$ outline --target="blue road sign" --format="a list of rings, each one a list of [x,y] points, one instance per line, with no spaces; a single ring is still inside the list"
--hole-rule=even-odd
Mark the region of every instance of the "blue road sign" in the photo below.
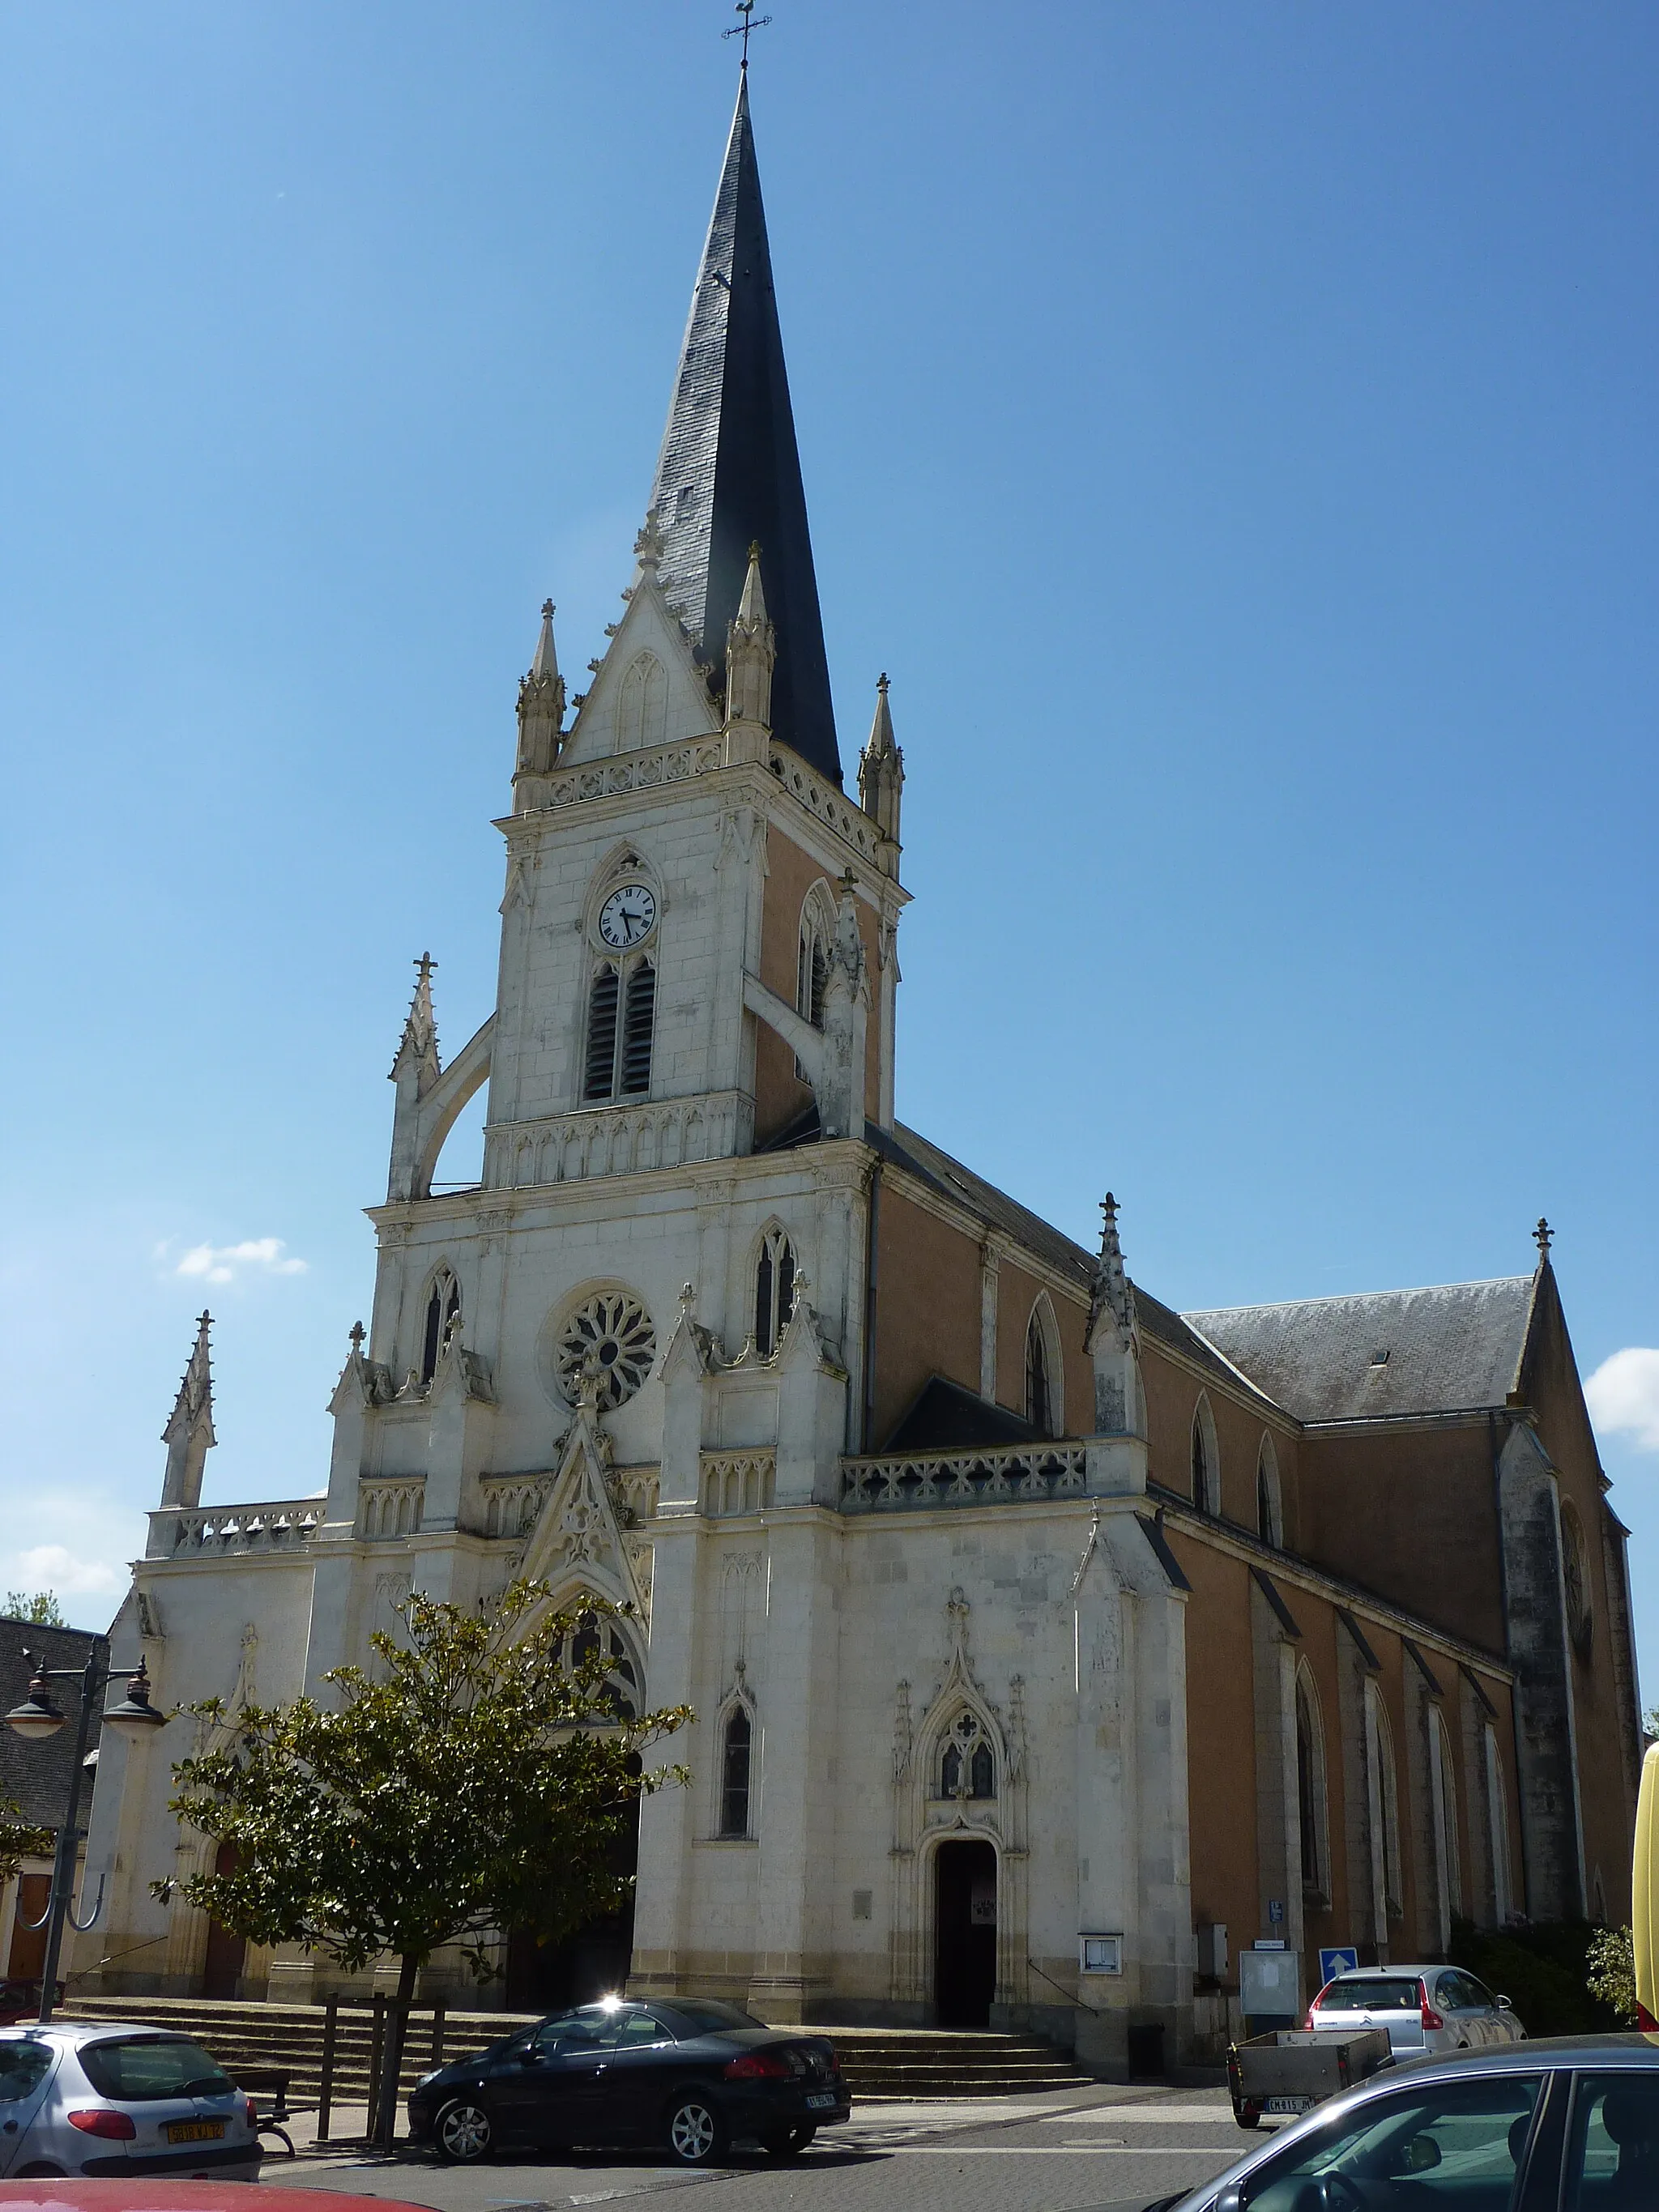
[[[1321,1949],[1319,1953],[1321,1988],[1341,1972],[1355,1971],[1359,1965],[1357,1948],[1339,1947]]]

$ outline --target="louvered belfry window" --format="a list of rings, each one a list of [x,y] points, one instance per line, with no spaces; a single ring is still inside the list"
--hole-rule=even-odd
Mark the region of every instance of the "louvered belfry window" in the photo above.
[[[654,1022],[655,970],[650,960],[641,958],[621,971],[614,963],[604,963],[595,972],[591,988],[583,1090],[585,1103],[597,1103],[619,1097],[641,1096],[649,1091]]]
[[[584,1097],[586,1102],[610,1098],[614,1091],[619,988],[617,969],[607,963],[598,970],[593,979],[590,1003]]]
[[[1028,1324],[1026,1348],[1026,1418],[1039,1436],[1047,1437],[1054,1433],[1052,1393],[1047,1345],[1039,1315],[1034,1311]]]
[[[623,1095],[640,1095],[649,1091],[654,1015],[655,973],[651,962],[641,959],[628,975],[619,1088]]]

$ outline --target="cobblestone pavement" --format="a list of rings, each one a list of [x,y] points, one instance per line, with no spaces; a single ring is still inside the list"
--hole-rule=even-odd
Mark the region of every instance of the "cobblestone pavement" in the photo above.
[[[266,2180],[406,2201],[437,2212],[559,2212],[674,2191],[697,2191],[696,2212],[1105,2212],[1105,2208],[1133,2207],[1211,2178],[1261,2139],[1237,2130],[1224,2094],[1101,2087],[1010,2100],[946,2105],[863,2105],[847,2125],[825,2130],[805,2154],[787,2163],[737,2152],[726,2167],[689,2174],[654,2154],[603,2152],[449,2168],[411,2152],[385,2160],[348,2150],[305,2149],[293,2163],[280,2156],[266,2162]]]

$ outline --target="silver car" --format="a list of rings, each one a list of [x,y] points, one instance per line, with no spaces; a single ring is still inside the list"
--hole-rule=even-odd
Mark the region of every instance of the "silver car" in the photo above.
[[[1659,2204],[1659,2039],[1629,2033],[1539,2040],[1398,2063],[1284,2129],[1218,2177],[1145,2207],[1145,2212],[1650,2212]]]
[[[1321,1990],[1310,2008],[1306,2026],[1313,2030],[1352,2033],[1369,2028],[1386,2029],[1395,2057],[1507,2044],[1524,2039],[1526,2032],[1507,1996],[1496,1996],[1468,1971],[1450,1966],[1429,1964],[1358,1969],[1343,1972]]]
[[[0,2029],[0,2177],[156,2175],[251,2180],[258,2178],[261,2158],[253,2106],[207,2051],[189,2038],[135,2024],[100,2021]]]

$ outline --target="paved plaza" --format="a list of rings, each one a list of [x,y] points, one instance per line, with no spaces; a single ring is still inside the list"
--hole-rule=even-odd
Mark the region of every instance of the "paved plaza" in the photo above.
[[[441,2212],[553,2212],[671,2191],[699,2191],[698,2212],[1097,2212],[1097,2208],[1133,2206],[1215,2175],[1260,2138],[1239,2130],[1221,2091],[1170,2091],[1101,2086],[1023,2098],[958,2104],[872,2104],[856,2108],[848,2125],[826,2130],[801,2158],[787,2163],[742,2152],[711,2173],[685,2173],[654,2154],[599,2152],[451,2169],[410,2152],[387,2159],[304,2144],[293,2164],[279,2155],[266,2164],[267,2180],[410,2201]],[[342,2114],[342,2127],[362,2116]]]

